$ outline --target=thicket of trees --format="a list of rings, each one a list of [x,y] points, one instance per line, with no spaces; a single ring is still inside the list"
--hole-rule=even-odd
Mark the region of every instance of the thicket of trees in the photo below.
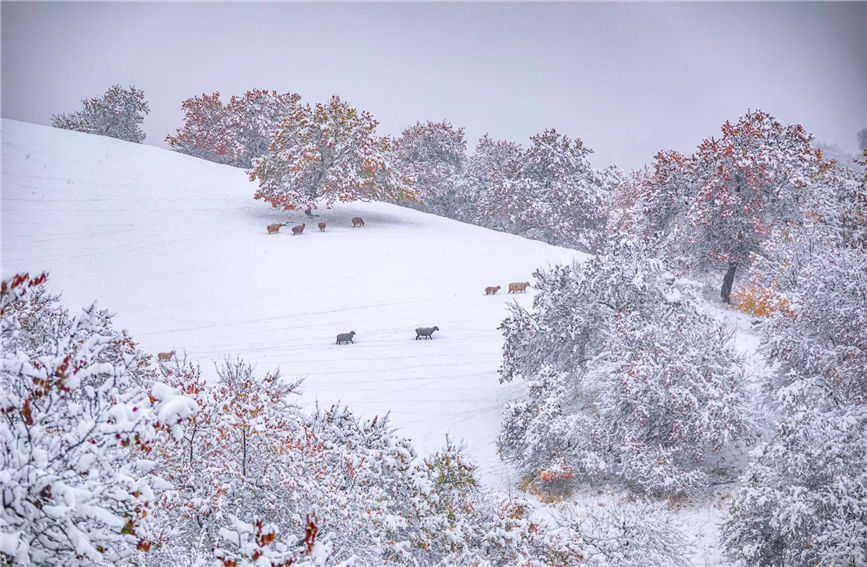
[[[516,463],[535,484],[547,492],[564,490],[576,480],[617,479],[633,487],[655,493],[685,493],[709,487],[712,473],[726,466],[731,452],[753,439],[757,430],[748,400],[744,364],[731,345],[732,332],[702,312],[693,282],[677,278],[636,246],[621,247],[581,264],[539,271],[535,275],[539,291],[531,312],[515,304],[503,326],[506,341],[501,371],[502,381],[524,380],[529,394],[509,407],[499,440],[504,457]]]
[[[377,123],[368,112],[354,108],[335,96],[328,103],[302,104],[299,95],[254,90],[223,105],[217,93],[184,100],[185,123],[167,142],[178,151],[220,163],[250,168],[250,178],[260,184],[255,196],[282,210],[310,210],[352,200],[386,200],[451,218],[564,245],[594,249],[602,242],[606,225],[605,203],[611,190],[623,181],[617,169],[594,170],[588,161],[589,147],[550,128],[531,138],[530,147],[483,138],[472,155],[468,155],[463,130],[445,122],[416,122],[395,139],[376,134]]]
[[[762,352],[774,370],[764,385],[771,406],[778,417],[774,435],[756,449],[726,522],[725,537],[733,558],[746,565],[858,565],[867,562],[867,397],[867,246],[864,210],[867,173],[859,177],[850,171],[841,177],[835,199],[825,202],[823,208],[800,223],[774,232],[762,247],[751,274],[752,288],[785,302],[785,309],[770,309],[760,328]]]
[[[102,135],[140,144],[145,138],[145,134],[141,127],[145,116],[149,113],[149,107],[143,91],[132,86],[125,89],[116,83],[101,96],[82,100],[83,109],[69,114],[56,114],[51,117],[52,126],[91,134]]]
[[[867,561],[867,479],[864,472],[867,453],[867,269],[867,158],[854,169],[827,159],[812,147],[812,137],[799,126],[782,126],[766,113],[753,112],[723,127],[723,138],[705,140],[693,156],[661,151],[652,166],[619,184],[608,199],[609,240],[604,253],[580,266],[562,266],[536,273],[538,293],[531,311],[515,306],[503,326],[505,337],[502,380],[524,380],[529,394],[509,407],[499,442],[504,456],[521,467],[532,485],[549,492],[567,491],[574,481],[615,478],[633,490],[667,493],[707,489],[718,472],[741,475],[724,526],[724,547],[735,564],[748,566],[859,565]],[[739,309],[754,316],[768,373],[752,377],[731,345],[732,332],[703,312],[696,292],[702,284],[682,278],[715,272],[717,265],[728,271],[722,295],[727,300],[735,268],[747,279],[731,296]]]

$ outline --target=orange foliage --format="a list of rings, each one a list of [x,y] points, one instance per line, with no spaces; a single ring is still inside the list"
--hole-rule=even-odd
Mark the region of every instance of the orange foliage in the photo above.
[[[760,317],[769,317],[772,313],[779,312],[791,316],[793,312],[788,301],[779,294],[775,289],[771,289],[753,284],[747,284],[742,286],[730,296],[737,310],[749,314]]]

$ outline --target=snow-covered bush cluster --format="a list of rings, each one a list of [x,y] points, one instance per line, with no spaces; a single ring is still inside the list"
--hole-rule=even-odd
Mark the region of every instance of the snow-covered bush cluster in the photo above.
[[[502,381],[521,380],[528,386],[527,397],[509,406],[499,441],[504,456],[515,463],[543,489],[581,479],[617,479],[649,492],[676,493],[707,487],[715,469],[726,466],[728,452],[753,438],[756,429],[747,397],[744,362],[733,350],[730,331],[702,312],[693,282],[678,279],[638,247],[627,244],[582,264],[560,266],[536,273],[538,292],[531,312],[515,304],[503,326],[505,338]]]
[[[863,211],[865,182],[850,176],[851,185],[838,193],[837,205],[788,230],[775,232],[763,247],[763,255],[755,260],[751,283],[758,287],[772,287],[788,304],[789,310],[774,312],[761,324],[762,351],[775,370],[766,385],[770,406],[779,418],[772,438],[755,449],[725,527],[725,538],[734,558],[744,565],[859,565],[867,563],[867,365],[867,250],[864,246],[864,225],[853,212]]]
[[[149,113],[149,107],[142,90],[132,87],[125,89],[118,85],[114,85],[101,96],[82,100],[82,110],[68,114],[56,114],[51,117],[52,126],[92,134],[107,136],[131,142],[140,143],[145,139],[145,134],[141,127],[145,116]]]
[[[653,566],[688,567],[693,564],[686,558],[694,548],[685,533],[685,528],[660,504],[645,500],[638,501],[594,502],[561,504],[555,510],[555,523],[558,527],[558,534],[562,539],[573,544],[572,554],[581,558],[581,564],[590,567],[642,567]]]
[[[183,436],[183,421],[196,411],[196,402],[157,380],[144,355],[124,333],[113,330],[109,314],[91,307],[73,318],[44,287],[44,275],[36,278],[20,275],[3,283],[0,295],[0,421],[0,562],[17,565],[117,565],[149,546],[147,525],[150,508],[169,484],[157,474],[158,465],[153,454],[161,439]]]
[[[544,557],[553,547],[539,527],[528,519],[529,509],[521,500],[501,501],[480,490],[472,465],[467,462],[459,448],[449,443],[439,452],[419,461],[409,443],[394,434],[385,417],[362,422],[341,406],[305,414],[291,403],[298,384],[282,382],[276,374],[257,379],[251,367],[242,361],[226,361],[219,369],[216,383],[202,381],[198,368],[182,361],[165,370],[167,382],[194,399],[201,410],[191,419],[181,442],[165,445],[159,452],[164,475],[173,485],[152,511],[161,530],[153,534],[154,546],[139,560],[141,565],[206,564],[216,547],[229,560],[247,556],[256,551],[278,558],[293,556],[302,544],[300,538],[314,530],[322,535],[320,552],[330,564],[393,565],[524,565]]]

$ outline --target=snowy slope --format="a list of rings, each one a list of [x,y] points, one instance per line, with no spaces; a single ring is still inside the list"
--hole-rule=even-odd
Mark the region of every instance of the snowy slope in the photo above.
[[[66,305],[77,308],[96,300],[117,314],[116,326],[128,329],[141,348],[151,351],[183,350],[206,369],[226,355],[239,355],[257,363],[259,374],[278,367],[285,377],[304,377],[304,404],[345,402],[354,412],[369,416],[391,412],[392,423],[424,454],[440,447],[446,437],[464,440],[486,483],[504,489],[514,481],[496,457],[495,441],[503,405],[520,394],[519,386],[497,384],[502,337],[497,329],[511,298],[529,306],[533,291],[515,298],[504,294],[509,281],[531,281],[534,268],[581,257],[580,253],[381,203],[355,203],[320,212],[328,227],[322,234],[301,214],[280,213],[251,198],[255,188],[242,170],[206,162],[159,148],[6,120],[2,122],[2,273],[50,271],[52,288],[63,292]],[[265,227],[269,222],[308,223],[305,233],[295,237],[288,231],[268,236]],[[414,341],[414,327],[439,325],[433,341]],[[356,330],[355,345],[335,346],[335,334]],[[484,296],[484,286],[500,284],[504,288],[497,296]],[[367,226],[353,230],[349,218],[363,216]]]

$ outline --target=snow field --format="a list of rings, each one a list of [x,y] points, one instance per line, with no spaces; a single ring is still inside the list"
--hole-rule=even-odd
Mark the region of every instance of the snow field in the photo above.
[[[237,355],[254,362],[260,375],[277,367],[285,378],[304,377],[302,405],[346,403],[354,413],[369,416],[388,413],[400,434],[410,438],[422,456],[443,446],[446,434],[454,441],[463,440],[486,485],[508,491],[515,480],[497,457],[495,443],[504,404],[520,395],[521,385],[498,385],[502,338],[498,328],[512,299],[528,307],[534,293],[507,295],[509,281],[531,281],[535,268],[583,257],[580,253],[383,203],[344,203],[311,219],[300,213],[282,213],[252,199],[255,186],[242,170],[203,161],[163,149],[12,121],[2,120],[2,273],[50,271],[50,285],[72,309],[97,302],[116,313],[116,327],[127,329],[140,347],[150,352],[182,351],[211,375],[214,361]],[[432,341],[414,341],[416,326],[440,326]],[[355,344],[335,346],[336,334],[356,330]],[[273,221],[289,224],[270,236],[264,227]],[[503,286],[496,296],[484,296],[485,286]],[[363,216],[366,227],[353,229],[350,218]],[[306,223],[304,234],[292,236],[291,225]],[[315,227],[321,220],[328,224],[325,233]]]

